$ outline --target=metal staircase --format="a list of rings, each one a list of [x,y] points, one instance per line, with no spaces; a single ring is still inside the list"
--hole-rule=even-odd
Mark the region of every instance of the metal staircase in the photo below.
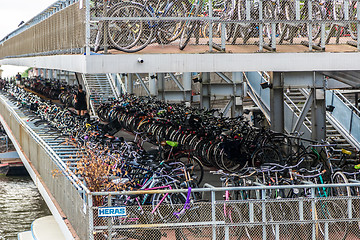
[[[326,121],[327,137],[333,142],[337,143],[338,148],[342,148],[356,150],[360,150],[360,113],[340,92],[335,90],[333,91],[328,90],[326,93],[326,105],[332,105],[335,107],[333,112],[327,112]],[[286,132],[290,133],[305,103],[309,93],[306,89],[288,89],[284,92],[285,116],[285,128]],[[245,73],[245,79],[248,85],[248,93],[258,107],[263,111],[265,116],[268,117],[270,110],[270,89],[261,89],[260,83],[267,81],[266,77],[263,73],[257,72]],[[311,137],[311,112],[308,113],[301,127],[300,132],[304,132],[304,137],[309,138]]]
[[[305,89],[287,89],[285,93],[283,93],[287,96],[285,101],[290,105],[292,109],[296,114],[300,114],[301,109],[302,109],[307,98],[309,94],[309,92]],[[328,139],[331,139],[332,142],[336,142],[337,146],[340,148],[353,149],[353,147],[347,140],[329,121],[329,117],[327,117],[326,120],[326,134]],[[305,119],[304,123],[310,130],[312,129],[311,122],[311,112],[309,111]],[[293,104],[289,104],[291,100]]]
[[[112,78],[111,74],[82,74],[82,78],[84,83],[85,88],[89,98],[89,103],[92,115],[95,115],[97,110],[101,103],[108,102],[109,100],[113,100],[119,98],[119,94],[115,85],[114,79]]]

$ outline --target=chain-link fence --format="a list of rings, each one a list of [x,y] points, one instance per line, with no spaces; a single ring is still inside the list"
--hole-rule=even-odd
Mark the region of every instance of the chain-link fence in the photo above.
[[[311,49],[324,49],[326,44],[349,44],[359,48],[357,40],[357,28],[359,24],[358,17],[357,1],[351,0],[329,0],[325,1],[297,0],[200,0],[191,1],[185,0],[141,0],[130,2],[97,0],[91,2],[90,8],[91,30],[90,41],[91,49],[98,51],[114,48],[126,52],[135,52],[141,50],[150,45],[156,46],[173,45],[178,45],[179,49],[183,49],[188,45],[208,45],[219,50],[225,49],[229,45],[258,45],[261,50],[265,48],[271,50],[280,44],[294,44],[307,46]]]
[[[360,186],[360,183],[343,184],[342,188],[350,189],[356,196],[331,196],[340,186],[335,184],[284,186],[276,186],[198,189],[194,190],[211,196],[208,200],[193,202],[186,208],[181,204],[174,201],[181,195],[189,191],[185,189],[177,190],[169,190],[144,192],[108,193],[92,193],[94,204],[90,212],[92,221],[89,225],[93,235],[89,239],[152,239],[273,239],[360,239],[360,231],[359,227],[360,217],[360,197],[355,194]],[[269,197],[276,192],[288,193],[293,192],[300,195],[291,197]],[[144,199],[160,199],[168,192],[167,198],[175,200],[171,202],[165,200],[144,204]],[[244,199],[244,195],[249,197],[245,200],[235,200],[225,196],[235,196],[235,192],[238,199]],[[320,189],[329,192],[329,196],[320,196]],[[95,203],[103,207],[98,207]]]
[[[80,53],[85,45],[85,8],[79,9],[79,2],[70,5],[60,11],[55,13],[48,17],[42,16],[43,20],[38,20],[39,23],[33,25],[13,36],[9,36],[2,40],[0,46],[0,58],[15,56],[29,56],[42,54],[46,55],[55,54],[65,54]],[[50,10],[55,11],[50,8],[48,15],[50,15]]]
[[[311,50],[324,50],[327,44],[346,44],[360,49],[357,34],[360,12],[357,7],[357,0],[192,0],[139,0],[131,1],[109,0],[84,0],[68,6],[27,29],[1,41],[0,52],[0,58],[15,56],[27,56],[43,54],[81,53],[86,46],[88,51],[107,51],[112,48],[125,52],[137,52],[149,46],[153,47],[152,51],[159,52],[175,51],[174,46],[182,50],[186,47],[190,48],[196,44],[201,52],[217,50],[242,51],[234,47],[244,45],[253,45],[258,47],[251,50],[276,50],[278,45],[289,45],[293,44],[306,46]],[[168,50],[161,49],[169,45]]]

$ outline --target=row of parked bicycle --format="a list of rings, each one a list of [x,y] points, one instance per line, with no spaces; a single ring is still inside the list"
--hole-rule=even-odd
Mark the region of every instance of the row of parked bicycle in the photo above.
[[[321,34],[321,21],[325,20],[326,27],[330,28],[333,23],[338,25],[335,29],[339,35],[346,34],[357,40],[357,7],[357,1],[349,0],[346,9],[344,1],[331,0],[301,1],[296,5],[296,1],[286,0],[249,0],[221,0],[212,2],[212,15],[216,20],[212,19],[212,37],[220,39],[223,34],[225,39],[235,44],[237,39],[241,38],[245,45],[250,38],[258,38],[261,34],[267,42],[271,42],[273,37],[278,38],[280,42],[285,41],[293,42],[294,38],[302,38],[311,37],[314,42]],[[95,19],[92,34],[92,42],[95,51],[103,49],[104,45],[112,47],[125,52],[135,52],[141,50],[152,43],[167,44],[178,40],[180,50],[184,49],[191,39],[195,39],[195,44],[201,43],[201,39],[209,39],[210,23],[207,19],[210,13],[208,3],[202,0],[190,1],[186,0],[156,1],[145,0],[130,2],[125,2],[117,0],[109,1],[94,1],[91,10],[91,16]],[[338,23],[342,20],[345,20],[346,16],[355,22]],[[275,27],[272,26],[271,21],[275,21]],[[152,21],[151,17],[159,19]],[[128,18],[126,21],[118,18]],[[295,22],[296,19],[304,21]],[[138,18],[145,18],[144,21]],[[332,30],[328,33],[333,34]]]
[[[273,163],[294,165],[303,160],[301,166],[310,169],[327,158],[312,145],[317,143],[298,137],[274,132],[264,127],[260,128],[253,127],[245,117],[228,118],[214,112],[201,109],[187,107],[177,104],[171,104],[146,97],[138,97],[127,95],[122,97],[119,101],[112,104],[103,104],[97,111],[99,118],[110,123],[118,122],[119,126],[129,131],[146,133],[151,142],[155,144],[165,140],[169,140],[177,142],[201,162],[204,166],[222,169],[228,172],[236,172],[248,166],[253,167],[258,167],[265,163]],[[344,153],[332,151],[332,158],[336,152],[344,158]]]
[[[67,136],[70,144],[74,144],[81,149],[82,159],[77,161],[75,172],[87,185],[91,191],[151,190],[188,188],[188,194],[178,193],[159,193],[135,195],[114,195],[95,198],[95,206],[107,206],[109,199],[114,206],[129,206],[127,217],[115,217],[111,219],[114,226],[119,225],[139,223],[200,222],[207,216],[198,202],[203,197],[194,190],[202,180],[204,168],[197,155],[199,151],[192,150],[187,137],[210,142],[204,152],[210,151],[212,144],[218,145],[221,141],[217,139],[218,135],[233,136],[227,143],[232,146],[236,146],[233,141],[239,141],[239,146],[246,136],[255,131],[259,136],[267,134],[274,137],[270,138],[252,136],[252,143],[262,140],[264,145],[258,144],[252,154],[261,148],[269,148],[278,156],[272,161],[264,151],[260,160],[245,164],[234,173],[219,171],[211,172],[220,176],[224,187],[248,186],[289,185],[300,184],[305,187],[281,189],[281,187],[270,190],[225,190],[224,200],[222,210],[216,212],[216,220],[234,224],[250,221],[261,223],[263,218],[261,203],[254,203],[251,217],[248,211],[228,200],[268,199],[310,197],[308,198],[336,196],[341,197],[353,195],[360,196],[358,187],[344,187],[340,183],[347,183],[349,178],[357,180],[359,172],[357,162],[351,162],[345,157],[352,153],[345,150],[341,150],[341,158],[332,159],[332,145],[311,143],[307,147],[300,138],[276,134],[264,129],[253,128],[241,117],[233,119],[226,118],[211,111],[189,108],[174,104],[169,104],[149,98],[138,98],[128,95],[122,97],[120,101],[111,105],[105,104],[98,111],[99,117],[111,123],[105,124],[95,121],[88,121],[73,114],[67,109],[44,100],[35,95],[15,86],[9,85],[4,89],[29,117],[31,122],[37,125],[45,124],[49,131],[57,132],[58,136]],[[335,219],[346,219],[346,202],[342,201],[322,201],[315,208],[318,219],[329,219],[329,230],[338,239],[345,239],[348,233],[349,223]],[[290,202],[282,202],[278,204],[269,202],[266,206],[267,221],[296,221],[298,212]],[[163,233],[155,229],[127,230],[114,230],[114,236],[140,239],[140,235],[146,234],[153,239],[160,239]],[[257,239],[262,230],[261,226],[251,224],[234,227],[231,234],[244,234],[250,239]],[[106,133],[115,132],[122,127],[135,132],[135,139],[130,143]],[[177,230],[177,239],[186,239],[185,235],[190,232],[205,234],[204,228],[193,226]],[[296,226],[292,224],[280,226],[280,236],[294,236]],[[338,187],[306,188],[308,183],[339,183]],[[147,140],[159,143],[159,149],[148,150],[143,147]],[[239,147],[232,148],[225,154],[225,146],[219,147],[227,157],[233,153],[238,157]],[[294,155],[312,155],[310,161],[307,157],[284,158],[288,150]],[[318,234],[325,234],[325,224],[319,223],[317,228]],[[303,211],[304,220],[311,220],[311,211]],[[310,224],[306,235],[311,232]],[[354,208],[353,213],[358,214],[358,210]],[[239,124],[244,128],[235,128]],[[276,210],[282,213],[275,215]],[[219,240],[225,236],[220,234]],[[171,141],[170,136],[177,141]],[[275,231],[275,226],[270,226]],[[200,144],[205,145],[205,141]]]

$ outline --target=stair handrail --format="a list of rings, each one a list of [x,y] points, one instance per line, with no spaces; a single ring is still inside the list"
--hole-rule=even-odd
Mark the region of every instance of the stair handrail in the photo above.
[[[257,104],[256,104],[264,114],[268,122],[270,123],[270,118],[269,114],[268,114],[270,110],[268,109],[264,109],[262,104],[260,104],[261,100],[260,102],[258,95],[257,97],[257,94],[253,94],[257,92],[253,89],[253,88],[248,79],[245,73],[243,73],[244,78],[247,85],[250,89],[251,90],[250,93],[253,97],[253,101],[259,103]]]
[[[331,90],[335,93],[333,94],[340,96],[339,98],[354,112],[356,113],[356,115],[360,116],[360,110],[352,103],[338,90]]]
[[[326,114],[326,118],[329,122],[350,144],[351,145],[358,150],[360,150],[360,144],[359,140],[355,138],[351,131],[351,128],[349,129],[345,126],[337,119],[335,117],[332,113],[327,111]],[[353,113],[355,112],[348,106],[347,106],[343,100],[346,99],[345,96],[342,96],[343,99],[341,99],[331,90],[326,90],[328,91],[332,91],[333,94],[337,97],[344,103],[345,107],[349,108],[352,112]],[[307,90],[305,89],[301,89],[302,92],[306,95],[308,95],[309,94]],[[353,105],[350,103],[349,101],[350,105]],[[357,115],[358,117],[360,116],[358,115]]]
[[[116,100],[119,98],[120,94],[119,90],[114,86],[116,86],[115,81],[115,80],[112,75],[113,74],[107,73],[109,74],[106,74],[110,84],[111,88]]]
[[[90,90],[88,85],[87,78],[86,74],[82,74],[83,82],[84,82],[85,90],[88,95],[90,108],[92,114],[93,116],[97,115],[94,113],[96,113],[93,105],[93,102],[90,95]]]
[[[301,111],[296,105],[285,92],[284,95],[284,96],[296,110],[298,113],[301,113]],[[305,117],[305,119],[311,126],[311,122],[308,117]]]

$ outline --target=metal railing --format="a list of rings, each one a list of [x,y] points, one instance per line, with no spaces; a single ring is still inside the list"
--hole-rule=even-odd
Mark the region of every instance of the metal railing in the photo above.
[[[261,109],[264,113],[267,118],[270,119],[270,88],[263,89],[260,84],[266,82],[267,80],[265,77],[270,78],[267,76],[264,77],[261,72],[247,72],[245,79],[249,87],[250,92],[250,96],[252,96],[253,101],[259,106],[261,106]],[[284,113],[286,117],[284,118],[285,122],[285,129],[288,133],[292,133],[292,129],[296,122],[299,117],[300,112],[296,104],[292,102],[290,98],[284,92],[284,98],[289,100],[290,105],[284,101]],[[310,139],[311,137],[311,130],[303,123],[300,128],[300,132],[304,133],[304,137]]]
[[[231,45],[257,45],[259,51],[268,50],[272,51],[276,50],[278,45],[293,44],[307,46],[302,50],[324,50],[327,44],[348,44],[356,49],[360,49],[360,40],[357,36],[357,30],[360,24],[360,11],[357,7],[357,1],[353,0],[338,1],[334,0],[235,0],[207,1],[199,0],[192,2],[187,0],[157,1],[136,1],[126,2],[115,0],[107,1],[99,0],[67,1],[58,1],[43,12],[10,34],[0,41],[1,58],[25,56],[62,54],[67,53],[78,54],[86,51],[87,55],[92,51],[106,52],[112,48],[127,52],[134,52],[139,51],[150,45],[179,45],[180,50],[189,45],[201,45],[209,46],[202,51],[223,51],[227,49],[232,50]]]
[[[92,221],[89,225],[93,235],[89,239],[118,239],[122,237],[128,239],[140,239],[135,236],[143,236],[141,239],[159,239],[163,236],[173,239],[239,239],[244,236],[248,239],[292,239],[296,236],[300,239],[343,239],[347,236],[352,239],[358,239],[360,217],[359,213],[360,201],[358,196],[318,197],[319,189],[339,188],[339,184],[305,184],[301,185],[261,186],[243,187],[212,188],[192,189],[191,192],[199,192],[209,196],[209,201],[192,203],[190,207],[178,218],[173,215],[183,208],[183,204],[161,204],[155,211],[153,206],[141,206],[137,205],[129,206],[112,204],[115,199],[127,199],[139,197],[146,195],[182,194],[186,195],[188,189],[115,192],[99,192],[90,194],[93,198],[99,197],[106,201],[106,206],[89,206]],[[271,191],[281,190],[287,192],[295,189],[301,192],[307,192],[307,196],[295,198],[279,198],[275,199],[269,198]],[[228,193],[237,192],[239,197],[243,193],[252,191],[256,194],[257,198],[245,200],[224,200],[218,197]],[[340,186],[343,188],[360,188],[360,182],[356,183],[345,183]],[[118,209],[118,215],[106,216],[103,211],[110,213],[112,209]]]
[[[360,121],[359,110],[355,107],[343,97],[339,96],[339,92],[335,90],[326,90],[326,105],[330,105],[335,107],[332,112],[327,112],[327,115],[336,119],[338,126],[346,136],[353,146],[360,150]]]
[[[30,161],[32,168],[38,172],[41,179],[51,194],[56,200],[65,216],[70,222],[72,226],[76,231],[77,235],[82,239],[86,239],[89,234],[87,225],[88,221],[87,197],[90,192],[87,188],[64,161],[61,160],[60,157],[49,144],[54,143],[58,146],[63,141],[50,133],[45,133],[49,130],[43,130],[30,124],[26,121],[27,117],[7,99],[3,96],[0,96],[0,109],[1,115],[7,125],[8,125],[12,135],[21,147],[22,152]]]

